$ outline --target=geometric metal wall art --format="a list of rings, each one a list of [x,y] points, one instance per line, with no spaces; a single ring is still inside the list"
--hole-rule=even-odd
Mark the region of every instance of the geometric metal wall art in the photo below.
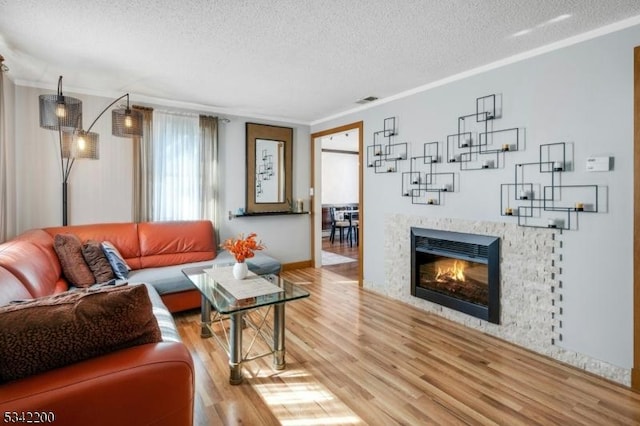
[[[397,135],[396,126],[396,121],[395,117],[392,117],[384,119],[384,129],[373,133],[373,144],[367,147],[367,167],[374,169],[375,173],[392,173],[398,171],[398,161],[407,160],[407,143],[393,143],[394,139]]]
[[[476,99],[476,112],[458,117],[458,132],[447,136],[447,162],[452,163],[459,163],[461,171],[472,170],[482,170],[500,167],[500,159],[504,157],[504,153],[520,150],[520,128],[497,129],[493,128],[494,119],[498,118],[496,107],[496,94],[485,96]]]
[[[423,155],[410,158],[410,172],[402,172],[402,195],[406,197],[411,197],[412,204],[442,205],[442,194],[446,192],[453,192],[456,190],[455,179],[455,173],[451,172],[438,172],[434,171],[434,166],[442,161],[440,154],[439,142],[428,142],[423,145]]]
[[[598,185],[562,185],[561,180],[562,174],[568,172],[567,146],[565,142],[540,144],[538,162],[515,164],[514,182],[501,185],[501,203],[500,208],[501,216],[510,216],[517,217],[518,225],[523,227],[546,228],[554,228],[566,230],[572,229],[572,217],[580,213],[599,213],[599,202]],[[534,174],[539,178],[535,181],[530,177]],[[546,183],[540,183],[544,178]]]
[[[439,206],[443,204],[444,193],[456,192],[459,185],[457,173],[437,170],[438,166],[448,168],[452,164],[459,164],[459,171],[486,170],[505,167],[506,154],[524,149],[521,128],[495,129],[495,120],[501,117],[501,108],[496,107],[497,94],[477,97],[475,112],[458,117],[457,132],[446,136],[446,145],[437,141],[423,143],[423,155],[408,157],[408,143],[394,143],[397,132],[395,117],[385,118],[383,129],[373,133],[373,144],[367,147],[367,167],[373,169],[375,173],[398,173],[398,162],[409,159],[409,171],[402,172],[401,195],[411,199],[412,204]],[[576,229],[578,213],[598,213],[600,209],[598,185],[567,185],[561,183],[561,176],[569,170],[570,161],[567,156],[567,142],[540,144],[538,162],[515,164],[514,181],[500,185],[500,216],[516,218],[518,226],[540,228],[553,228],[565,230]]]
[[[441,205],[443,193],[456,191],[456,174],[451,172],[435,172],[435,165],[439,163],[458,163],[461,171],[482,170],[500,167],[500,161],[506,153],[521,150],[521,132],[519,128],[495,129],[494,121],[498,116],[496,102],[496,94],[476,98],[475,112],[458,117],[457,124],[457,133],[448,135],[446,139],[446,154],[440,148],[441,142],[428,142],[423,145],[423,156],[411,157],[409,173],[404,171],[402,181],[402,196],[410,197],[413,204]]]

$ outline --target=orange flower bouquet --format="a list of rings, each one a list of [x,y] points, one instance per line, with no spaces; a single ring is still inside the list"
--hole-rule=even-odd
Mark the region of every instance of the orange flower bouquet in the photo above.
[[[228,239],[222,244],[222,248],[228,250],[235,258],[238,263],[244,263],[245,259],[254,257],[257,250],[261,250],[265,248],[261,241],[256,241],[257,233],[250,233],[245,239],[244,234],[240,234],[237,239]]]

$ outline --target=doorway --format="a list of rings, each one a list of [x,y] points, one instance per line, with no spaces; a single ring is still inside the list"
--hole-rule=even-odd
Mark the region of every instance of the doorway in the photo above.
[[[324,267],[349,279],[356,280],[362,286],[363,269],[364,211],[362,200],[362,170],[363,122],[358,122],[311,134],[311,150],[312,186],[314,194],[312,201],[312,252],[314,267]],[[333,173],[327,162],[337,167]],[[330,218],[334,213],[334,221]],[[336,227],[336,221],[341,223]]]

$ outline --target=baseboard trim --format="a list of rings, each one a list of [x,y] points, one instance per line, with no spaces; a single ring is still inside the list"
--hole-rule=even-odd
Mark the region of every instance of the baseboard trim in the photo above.
[[[312,260],[297,262],[282,264],[281,270],[286,271],[304,268],[313,267],[313,263]]]

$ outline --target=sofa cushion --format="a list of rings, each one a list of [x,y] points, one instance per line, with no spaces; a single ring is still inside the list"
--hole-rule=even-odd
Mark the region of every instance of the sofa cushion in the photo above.
[[[104,283],[115,278],[114,272],[102,248],[101,243],[93,240],[85,242],[82,246],[82,253],[85,260],[92,272],[97,283]]]
[[[164,342],[181,342],[182,340],[174,319],[171,313],[156,290],[150,284],[144,284],[147,288],[149,297],[151,301],[153,312],[161,332],[161,340]],[[130,284],[128,285],[132,286],[135,284]]]
[[[0,306],[6,305],[13,301],[32,298],[31,294],[20,280],[5,268],[0,267]]]
[[[107,241],[103,241],[101,244],[102,249],[116,277],[121,279],[125,279],[128,277],[130,269],[131,269],[125,261],[123,257],[115,246],[111,242]]]
[[[53,294],[59,289],[57,287],[59,275],[51,266],[51,262],[48,256],[43,249],[31,242],[12,240],[8,242],[0,245],[0,265],[10,272],[21,281],[33,297],[38,297]]]
[[[161,341],[161,333],[153,311],[147,287],[142,285],[98,286],[8,305],[0,308],[0,382],[14,380],[132,346]]]
[[[140,249],[138,236],[137,223],[102,223],[98,224],[75,225],[71,226],[47,228],[43,229],[48,233],[53,236],[59,233],[74,233],[83,241],[91,240],[100,241],[109,241],[116,246],[129,266],[134,269],[140,268],[139,260],[140,254]]]
[[[214,264],[219,265],[231,265],[236,262],[232,255],[227,250],[219,252],[213,261],[192,262],[184,264],[134,270],[129,273],[128,280],[131,283],[147,283],[153,286],[159,294],[163,296],[169,294],[192,290],[196,290],[195,287],[182,272],[183,269],[193,267],[200,267],[207,268]],[[282,265],[275,259],[259,251],[253,258],[247,259],[247,265],[249,270],[257,274],[272,274],[279,273]]]
[[[212,222],[205,220],[190,221],[144,222],[138,224],[138,229],[140,244],[141,268],[157,267],[209,260],[214,259],[217,249]]]
[[[202,262],[195,262],[184,264],[142,269],[131,271],[128,278],[128,282],[133,284],[138,283],[148,283],[162,296],[167,294],[180,292],[188,290],[197,290],[191,282],[181,271],[185,268],[198,266],[205,267],[211,267],[213,261],[204,261]]]
[[[54,238],[54,248],[58,256],[62,269],[64,275],[71,284],[80,287],[87,287],[96,283],[94,275],[84,259],[82,252],[82,243],[78,237],[74,234],[57,234]]]
[[[60,276],[62,272],[58,257],[53,246],[54,242],[54,236],[41,229],[31,229],[15,237],[13,241],[27,241],[32,243],[41,248],[49,259],[54,272],[56,276]]]
[[[263,252],[256,252],[254,257],[247,259],[246,262],[249,270],[254,273],[259,275],[270,274],[276,274],[280,272],[281,268],[281,264],[279,261]],[[214,263],[219,264],[230,264],[235,263],[235,259],[231,253],[225,250],[219,252]]]

